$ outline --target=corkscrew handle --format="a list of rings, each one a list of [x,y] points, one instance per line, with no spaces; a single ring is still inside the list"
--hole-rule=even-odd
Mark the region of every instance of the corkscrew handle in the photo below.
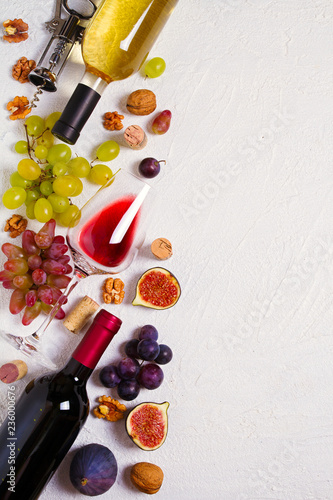
[[[45,23],[47,28],[52,34],[52,35],[38,62],[36,67],[29,75],[29,81],[39,88],[35,95],[30,107],[36,107],[35,102],[39,100],[38,96],[42,91],[53,92],[57,90],[57,80],[76,42],[81,41],[85,27],[80,23],[89,20],[94,14],[97,7],[91,0],[86,0],[82,1],[82,10],[89,6],[86,14],[69,8],[67,0],[57,0],[55,16],[51,21]],[[62,8],[70,15],[66,18],[61,18]]]

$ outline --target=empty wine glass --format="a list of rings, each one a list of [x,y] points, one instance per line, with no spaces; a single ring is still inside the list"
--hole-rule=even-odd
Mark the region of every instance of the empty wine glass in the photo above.
[[[73,258],[74,268],[73,276],[66,289],[43,322],[34,333],[24,336],[1,332],[2,337],[23,353],[34,358],[38,362],[51,368],[56,367],[45,353],[41,341],[47,328],[69,295],[81,280],[92,275],[101,274],[115,274],[129,267],[144,242],[146,221],[144,201],[150,188],[144,181],[130,173],[120,169],[113,177],[92,196],[73,219],[67,233],[67,242]]]

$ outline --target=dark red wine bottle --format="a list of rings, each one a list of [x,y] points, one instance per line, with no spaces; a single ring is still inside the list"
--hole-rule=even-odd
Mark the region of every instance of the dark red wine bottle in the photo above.
[[[110,342],[121,326],[122,321],[102,308],[97,314],[91,326],[63,369],[56,373],[47,374],[33,380],[27,385],[21,398],[16,402],[9,399],[8,416],[0,430],[0,500],[32,500],[37,498],[69,450],[88,417],[89,405],[86,389],[86,383],[97,363]],[[8,395],[12,392],[8,386]]]

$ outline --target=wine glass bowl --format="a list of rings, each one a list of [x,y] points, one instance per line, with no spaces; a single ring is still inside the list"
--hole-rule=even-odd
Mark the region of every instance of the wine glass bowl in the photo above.
[[[113,275],[127,269],[134,259],[143,243],[145,238],[146,214],[146,202],[143,203],[150,188],[143,180],[126,171],[120,170],[91,197],[74,217],[67,232],[67,243],[73,259],[74,269],[73,276],[67,287],[43,322],[34,333],[23,336],[21,330],[19,335],[0,331],[1,336],[13,346],[25,354],[32,357],[41,364],[50,368],[54,369],[55,365],[44,352],[42,339],[46,330],[69,295],[82,279],[95,275]]]
[[[101,187],[95,194],[83,207],[74,219],[67,233],[67,242],[72,254],[75,266],[87,274],[116,274],[129,267],[143,243],[145,236],[145,218],[143,201],[149,189],[149,185],[139,178],[130,173],[120,170],[106,185]]]

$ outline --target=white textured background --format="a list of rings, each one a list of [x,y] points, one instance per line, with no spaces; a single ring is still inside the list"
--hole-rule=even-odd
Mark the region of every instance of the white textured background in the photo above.
[[[141,74],[109,86],[72,152],[92,158],[94,147],[111,136],[101,125],[102,113],[116,109],[122,113],[128,93],[139,88],[149,88],[157,94],[158,110],[169,109],[173,112],[172,126],[165,136],[148,135],[148,147],[142,152],[134,152],[123,146],[117,164],[132,171],[145,155],[167,159],[167,164],[153,183],[158,194],[145,246],[138,260],[121,276],[126,283],[127,297],[121,307],[107,307],[124,320],[122,328],[98,366],[121,359],[124,345],[144,323],[152,323],[159,329],[161,339],[174,350],[174,360],[165,367],[165,381],[157,391],[143,391],[128,407],[145,400],[170,401],[169,418],[170,428],[166,442],[160,449],[150,453],[138,449],[127,437],[122,422],[110,423],[90,417],[73,448],[40,498],[47,500],[80,498],[68,481],[69,462],[76,447],[94,441],[108,446],[118,459],[119,475],[116,484],[102,498],[144,498],[129,483],[129,469],[137,461],[152,461],[163,468],[166,480],[156,498],[187,500],[333,500],[333,442],[332,233],[332,55],[333,3],[329,0],[182,0],[150,55],[164,57],[168,68],[162,78],[146,81]],[[30,39],[18,45],[1,43],[1,118],[0,123],[2,192],[6,189],[19,157],[12,151],[16,141],[24,137],[20,123],[10,121],[4,105],[16,95],[33,96],[34,88],[11,79],[11,66],[23,55],[37,60],[49,36],[42,25],[53,16],[54,0],[16,0],[2,5],[2,19],[21,17],[30,25]],[[142,272],[158,263],[149,252],[150,241],[163,235],[173,243],[175,256],[164,264],[179,278],[183,291],[179,304],[166,312],[131,307],[135,281]],[[44,94],[37,111],[41,116],[62,109],[84,70],[72,58],[61,78],[57,94]],[[48,331],[51,354],[61,364],[79,341],[57,324]],[[100,301],[100,278],[91,278],[77,287],[71,305],[86,293]],[[1,323],[10,329],[13,321],[8,311],[9,291],[1,290]],[[107,391],[99,385],[97,369],[88,386],[91,402]],[[17,395],[31,378],[44,370],[29,361],[29,374],[16,384]],[[0,364],[18,356],[16,351],[1,344]],[[2,420],[5,416],[7,387],[1,384]],[[152,119],[140,116],[135,122],[147,129]],[[1,207],[2,228],[10,212]],[[92,186],[85,182],[86,190],[80,200],[91,194]],[[133,124],[133,118],[126,113],[124,124]],[[10,239],[2,230],[1,243]]]

